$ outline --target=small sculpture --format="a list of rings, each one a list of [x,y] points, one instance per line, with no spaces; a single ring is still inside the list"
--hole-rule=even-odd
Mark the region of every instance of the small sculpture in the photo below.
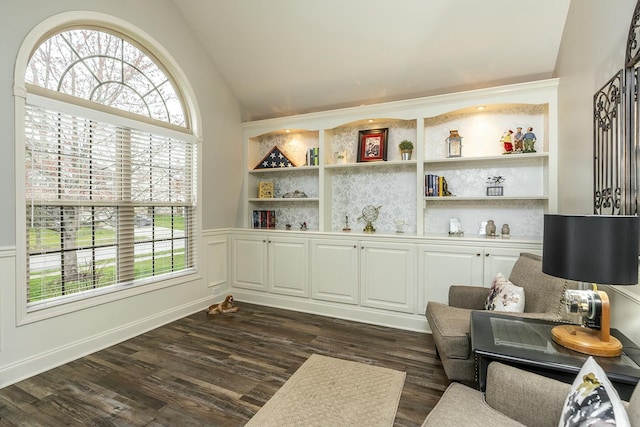
[[[308,197],[307,194],[302,191],[296,190],[295,191],[286,193],[281,197],[284,198],[306,198]]]
[[[486,236],[489,237],[495,237],[496,233],[496,226],[493,220],[489,220],[487,221],[486,230]]]
[[[302,231],[306,231],[308,230],[308,226],[306,222],[304,222],[300,224],[300,230]]]
[[[513,131],[511,130],[507,130],[503,135],[500,140],[503,144],[505,150],[505,154],[511,153],[513,150],[512,137]]]
[[[514,141],[514,145],[513,149],[515,153],[516,152],[520,153],[523,151],[524,147],[524,134],[522,131],[522,127],[517,127],[516,133],[513,136]]]
[[[238,307],[234,306],[234,300],[232,295],[227,295],[224,301],[220,303],[209,306],[207,313],[212,315],[216,314],[220,314],[231,313],[239,311]]]
[[[510,237],[510,229],[508,224],[504,224],[502,227],[501,234],[503,236],[501,237],[506,239]]]
[[[349,219],[348,215],[345,215],[345,225],[342,230],[344,232],[350,232],[351,230],[350,226],[349,225]]]
[[[523,139],[524,145],[524,152],[527,153],[533,153],[537,151],[534,148],[534,147],[536,140],[536,136],[533,132],[533,128],[529,127],[524,135]]]

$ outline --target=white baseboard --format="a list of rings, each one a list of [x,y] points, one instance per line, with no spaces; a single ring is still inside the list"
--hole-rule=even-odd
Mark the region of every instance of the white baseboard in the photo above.
[[[233,288],[228,292],[234,295],[234,300],[241,306],[242,302],[302,312],[382,326],[425,333],[431,333],[426,317],[422,315],[409,314],[382,310],[359,306],[322,301],[312,299],[270,294],[237,288]]]

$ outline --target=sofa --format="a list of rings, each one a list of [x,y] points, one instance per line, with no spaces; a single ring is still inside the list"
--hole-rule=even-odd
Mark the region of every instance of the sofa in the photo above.
[[[565,401],[572,385],[496,362],[489,364],[488,370],[486,394],[462,384],[454,382],[446,390],[440,400],[424,421],[423,426],[445,427],[450,426],[480,427],[489,426],[495,427],[518,426],[541,427],[558,426]],[[632,427],[640,427],[640,386],[636,386],[629,402],[625,406]]]
[[[490,290],[485,287],[453,285],[449,288],[448,304],[433,301],[429,301],[426,308],[426,315],[438,353],[447,376],[450,380],[470,383],[475,381],[475,367],[469,337],[471,310],[482,310]],[[525,300],[524,313],[512,313],[519,316],[540,318],[555,321],[568,321],[564,304],[564,293],[566,289],[577,289],[578,283],[549,276],[542,272],[542,257],[528,253],[521,253],[515,263],[509,276],[509,281],[524,289]]]

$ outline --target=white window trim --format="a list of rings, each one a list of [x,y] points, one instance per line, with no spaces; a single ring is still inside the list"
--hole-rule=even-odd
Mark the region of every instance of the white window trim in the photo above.
[[[194,233],[198,253],[203,255],[201,232],[202,157],[201,116],[197,104],[195,94],[184,73],[170,54],[156,41],[143,31],[123,20],[101,13],[86,11],[75,11],[58,14],[42,21],[26,36],[20,48],[16,61],[14,76],[15,179],[16,203],[16,322],[18,326],[46,319],[118,300],[201,279],[201,275],[196,271],[189,270],[169,275],[166,280],[132,286],[111,286],[108,291],[98,290],[73,297],[61,299],[58,303],[40,304],[35,308],[29,309],[27,302],[27,276],[26,272],[27,260],[26,222],[25,173],[24,165],[25,145],[25,107],[27,99],[45,103],[56,101],[28,93],[24,79],[31,52],[52,31],[68,25],[95,25],[116,30],[142,43],[174,78],[179,90],[183,95],[186,109],[185,115],[191,120],[190,133],[197,141],[197,208],[195,213],[197,228]],[[176,130],[164,129],[163,132],[179,134],[182,139],[186,135]],[[136,127],[140,128],[144,120],[136,121]],[[89,111],[77,105],[85,115]],[[118,117],[118,121],[127,121],[127,117]]]

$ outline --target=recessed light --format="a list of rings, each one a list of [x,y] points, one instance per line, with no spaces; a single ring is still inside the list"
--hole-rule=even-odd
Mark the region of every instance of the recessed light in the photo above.
[[[487,107],[483,105],[481,106],[476,107],[477,110],[480,111],[487,109],[485,108]]]
[[[368,121],[369,123],[373,123],[375,121],[373,119],[369,119]]]
[[[292,131],[290,129],[286,129],[285,131],[286,133],[290,133]]]

